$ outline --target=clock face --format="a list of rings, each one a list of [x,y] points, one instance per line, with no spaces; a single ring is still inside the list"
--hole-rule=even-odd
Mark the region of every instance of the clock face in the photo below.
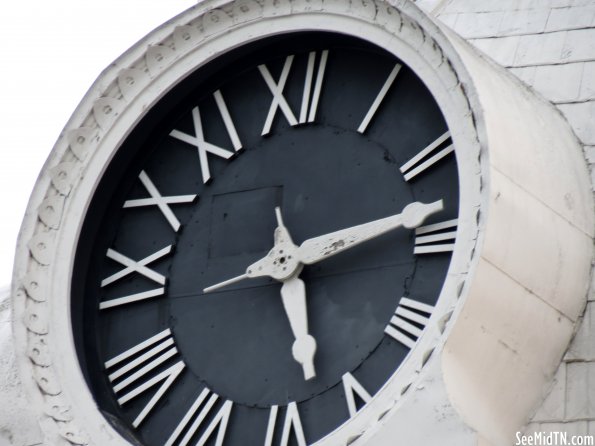
[[[203,66],[167,94],[135,126],[102,177],[86,215],[79,241],[72,286],[72,319],[80,364],[99,408],[124,437],[145,445],[304,445],[316,442],[349,420],[378,393],[415,346],[430,319],[444,282],[454,245],[458,212],[458,179],[454,151],[446,123],[430,92],[410,69],[391,54],[361,40],[330,33],[298,33],[262,40],[232,51]]]

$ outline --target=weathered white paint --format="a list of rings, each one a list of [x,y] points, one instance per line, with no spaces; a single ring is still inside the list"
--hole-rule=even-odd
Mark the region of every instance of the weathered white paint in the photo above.
[[[13,287],[16,347],[22,380],[51,444],[71,443],[107,446],[127,445],[96,409],[76,363],[67,311],[72,260],[82,216],[100,175],[129,129],[158,99],[189,72],[227,50],[264,35],[303,29],[333,30],[357,35],[386,48],[415,70],[435,96],[449,124],[460,171],[461,207],[457,240],[447,280],[427,328],[401,368],[380,393],[347,424],[316,445],[389,445],[398,437],[408,444],[441,444],[446,445],[509,444],[559,362],[584,301],[592,252],[593,211],[588,176],[575,139],[560,116],[503,72],[480,57],[472,47],[440,27],[408,1],[294,1],[254,3],[212,0],[203,2],[155,31],[106,70],[78,107],[67,126],[66,135],[96,135],[84,148],[69,148],[69,136],[59,139],[34,190],[20,236]],[[66,197],[62,219],[48,227],[35,211],[43,201],[57,195]],[[30,344],[42,339],[44,358],[31,358]],[[144,62],[150,75],[130,66]],[[423,419],[424,429],[410,430]],[[47,411],[49,401],[57,410]],[[557,146],[547,146],[552,137]]]
[[[38,412],[30,408],[17,369],[12,332],[12,317],[9,286],[0,288],[0,415],[0,446],[27,445],[41,444],[43,440],[43,435],[37,422]]]

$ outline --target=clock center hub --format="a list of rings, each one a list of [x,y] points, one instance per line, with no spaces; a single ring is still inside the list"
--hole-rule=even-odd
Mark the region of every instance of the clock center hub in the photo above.
[[[302,268],[302,264],[297,260],[297,256],[295,255],[296,247],[285,243],[283,246],[274,248],[271,251],[269,255],[274,259],[271,266],[270,275],[273,278],[280,281],[285,280],[294,275],[299,273]]]

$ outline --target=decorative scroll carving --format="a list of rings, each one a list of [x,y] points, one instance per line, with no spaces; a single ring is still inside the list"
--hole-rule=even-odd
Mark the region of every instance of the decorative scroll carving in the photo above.
[[[459,81],[452,65],[436,42],[424,33],[424,29],[387,2],[378,0],[238,0],[216,9],[209,9],[199,3],[194,14],[189,14],[171,24],[171,34],[161,41],[148,44],[143,57],[148,70],[138,69],[137,60],[130,61],[130,65],[116,73],[107,71],[102,80],[105,90],[88,93],[96,96],[87,112],[87,118],[80,127],[71,129],[66,133],[64,146],[57,145],[54,150],[60,161],[49,170],[50,187],[37,211],[37,229],[27,245],[30,254],[29,269],[21,280],[26,310],[22,321],[28,332],[25,350],[30,361],[26,366],[30,371],[45,402],[43,411],[64,440],[73,445],[97,445],[79,428],[85,425],[85,419],[77,417],[62,392],[62,388],[70,383],[61,383],[53,371],[50,343],[59,341],[52,339],[48,322],[51,302],[49,295],[51,271],[60,254],[55,251],[55,238],[61,229],[63,219],[68,217],[68,203],[70,191],[80,182],[79,172],[83,172],[93,161],[94,151],[129,103],[140,97],[152,83],[152,78],[165,71],[182,55],[196,48],[208,37],[231,30],[262,18],[315,12],[356,17],[386,29],[402,38],[421,52],[459,98],[466,108],[460,112],[463,117],[472,114],[463,89],[454,90]],[[443,333],[452,314],[451,309],[439,319],[439,332]],[[434,346],[421,355],[417,369],[421,370],[433,351]],[[394,407],[396,400],[376,417],[378,422]],[[358,432],[347,439],[346,444],[356,440],[364,432]],[[402,388],[401,396],[414,387],[409,383]],[[121,100],[114,96],[114,86],[120,93]]]

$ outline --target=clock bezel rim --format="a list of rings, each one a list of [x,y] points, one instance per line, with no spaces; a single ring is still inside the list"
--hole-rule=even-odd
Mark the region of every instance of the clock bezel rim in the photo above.
[[[266,30],[271,36],[278,33],[304,30],[304,26],[311,30],[320,30],[340,32],[362,38],[359,34],[345,32],[348,23],[359,24],[362,28],[367,27],[371,34],[365,34],[365,40],[384,48],[405,62],[420,77],[434,97],[445,117],[449,128],[453,134],[458,159],[464,160],[468,164],[466,173],[461,171],[462,167],[458,164],[460,182],[470,178],[472,170],[477,170],[478,164],[469,153],[459,158],[459,153],[467,151],[475,154],[479,153],[479,146],[468,105],[469,100],[463,91],[454,92],[463,103],[458,103],[450,96],[453,92],[441,82],[438,72],[439,68],[432,67],[401,35],[401,40],[393,38],[393,34],[380,23],[363,17],[335,11],[310,11],[309,13],[286,16],[269,17],[258,21],[241,22],[231,25],[234,37],[243,42],[253,33],[263,39],[263,34],[254,32]],[[222,53],[212,50],[208,44],[218,46],[217,40],[222,34],[213,34],[204,40],[195,48],[173,62],[171,66],[155,77],[143,91],[124,110],[97,146],[94,154],[85,160],[86,165],[83,178],[68,198],[68,202],[55,246],[55,253],[61,253],[51,272],[52,296],[70,296],[70,276],[72,269],[71,263],[76,246],[82,220],[77,220],[77,216],[86,209],[93,194],[89,191],[95,189],[106,165],[128,134],[127,130],[134,127],[143,116],[142,110],[150,104],[154,105],[174,85],[187,74],[199,67],[193,62],[189,70],[183,67],[184,63],[201,52],[208,54],[212,51],[211,58]],[[103,430],[109,424],[98,411],[93,412],[93,398],[86,386],[78,365],[70,323],[70,313],[62,311],[63,306],[54,302],[49,317],[50,337],[69,340],[65,345],[53,341],[50,346],[52,357],[64,359],[68,364],[58,362],[53,364],[54,370],[63,382],[75,383],[76,392],[68,388],[69,400],[77,413],[85,413],[86,422],[91,414],[102,418],[93,422],[99,429],[89,429],[89,423],[85,423],[87,432]],[[467,264],[476,241],[475,235],[477,231],[469,230],[474,220],[473,215],[463,215],[464,224],[470,226],[459,232],[448,278],[438,301],[443,308],[434,312],[432,330],[426,330],[403,364],[407,361],[413,364],[412,355],[418,359],[417,363],[410,366],[409,375],[414,376],[419,365],[426,362],[425,355],[438,345],[444,343],[444,336],[438,332],[437,320],[452,311],[451,307],[460,289],[460,278],[467,270],[461,267],[463,263]],[[460,211],[466,203],[481,203],[482,195],[478,187],[474,187],[476,196],[472,198],[460,196]],[[96,98],[93,90],[83,101],[75,115],[84,113],[86,103]],[[374,418],[361,411],[356,417],[364,420],[356,431],[363,429],[369,423],[365,420]],[[335,440],[334,433],[342,429],[344,425],[336,431],[321,440],[316,445],[325,445]],[[382,412],[389,401],[373,404],[382,408],[376,408],[376,414]],[[171,77],[175,70],[185,72],[184,76],[174,75],[175,81],[165,79]],[[103,153],[103,158],[98,160],[98,153],[102,147],[104,152],[111,148],[111,153]],[[313,29],[312,19],[317,17],[323,18],[320,22],[314,21],[315,25],[321,27]],[[463,118],[457,117],[455,111],[467,111]],[[454,70],[450,64],[442,69],[454,74]],[[212,59],[207,57],[199,58],[204,65]],[[345,424],[355,427],[355,417]],[[457,266],[453,268],[457,254],[465,260],[457,260]],[[129,444],[125,441],[105,443],[101,444]],[[387,392],[391,400],[398,392]],[[347,438],[354,435],[341,432],[342,437]],[[52,155],[58,157],[58,144]],[[95,172],[90,172],[90,163],[95,167]],[[461,232],[469,236],[465,239],[460,237]],[[465,188],[461,185],[460,189],[468,192],[471,188]],[[271,23],[275,24],[279,29],[271,29]],[[456,88],[458,84],[455,74],[455,82],[452,88]],[[445,294],[452,296],[448,300],[443,298]],[[63,155],[68,148],[62,145]],[[64,282],[68,283],[66,293],[64,289]],[[71,252],[60,248],[71,247]],[[77,230],[72,230],[72,226],[78,224]],[[330,27],[331,20],[337,29]],[[84,391],[80,392],[82,379]],[[80,394],[87,394],[81,398],[87,401],[81,401]],[[67,305],[69,297],[63,297]],[[169,23],[169,29],[173,29],[173,24]],[[403,389],[404,385],[394,386]],[[414,42],[416,36],[410,36]],[[289,25],[296,26],[292,30]],[[68,217],[70,226],[66,224]],[[375,41],[370,37],[374,34]],[[425,69],[419,68],[425,64]],[[479,182],[472,181],[477,186]],[[228,45],[227,50],[232,48]]]

